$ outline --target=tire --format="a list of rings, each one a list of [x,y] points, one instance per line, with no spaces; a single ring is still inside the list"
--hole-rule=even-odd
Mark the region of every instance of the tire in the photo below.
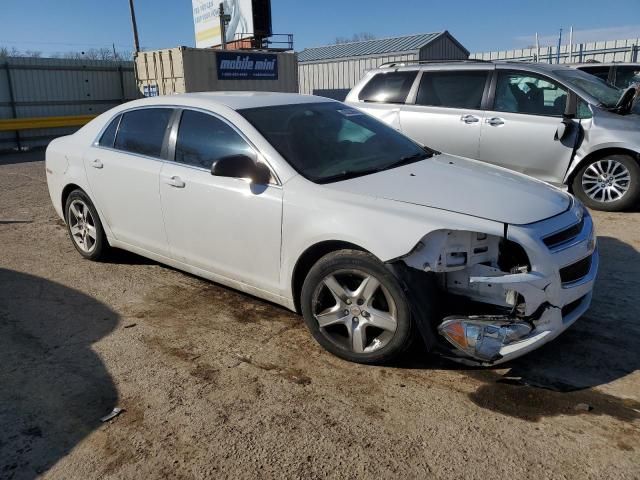
[[[103,258],[109,248],[104,231],[95,207],[87,195],[81,190],[77,189],[70,193],[65,203],[65,219],[69,235],[72,242],[77,251],[85,258],[96,261]]]
[[[572,191],[584,204],[593,209],[605,211],[620,211],[628,209],[636,204],[640,195],[640,168],[637,161],[628,155],[610,155],[605,157],[591,160],[580,167],[572,182]]]
[[[341,250],[324,255],[310,270],[303,284],[301,295],[301,308],[305,323],[316,341],[332,354],[349,361],[367,364],[384,364],[395,360],[411,346],[413,329],[410,307],[406,296],[397,278],[372,254],[355,250]]]

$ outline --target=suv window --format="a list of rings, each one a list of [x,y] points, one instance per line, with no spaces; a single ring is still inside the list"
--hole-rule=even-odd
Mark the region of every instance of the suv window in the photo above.
[[[112,148],[114,145],[115,138],[121,116],[122,115],[118,115],[108,126],[104,131],[98,143],[101,146]]]
[[[640,66],[616,66],[616,74],[615,85],[620,88],[625,89],[633,84],[640,83]]]
[[[416,104],[420,105],[472,109],[480,109],[488,73],[484,71],[452,72],[432,72],[424,71],[422,76],[416,100]]]
[[[173,110],[169,108],[146,108],[123,113],[116,137],[114,147],[120,150],[155,157],[160,157],[164,138],[168,123]]]
[[[226,156],[242,154],[254,156],[253,150],[241,136],[231,127],[221,120],[209,114],[185,109],[182,114],[177,139],[175,153],[175,161],[181,163],[206,169],[210,169],[215,160]]]
[[[396,103],[404,103],[411,87],[417,75],[417,71],[405,71],[401,72],[397,72],[379,73],[372,77],[359,93],[359,100],[367,102]]]
[[[607,82],[609,77],[610,67],[608,66],[587,66],[585,67],[579,67],[579,69],[585,72],[595,76]]]
[[[564,113],[567,96],[567,89],[549,79],[525,72],[503,72],[498,72],[494,106],[494,111],[549,116],[560,116]]]

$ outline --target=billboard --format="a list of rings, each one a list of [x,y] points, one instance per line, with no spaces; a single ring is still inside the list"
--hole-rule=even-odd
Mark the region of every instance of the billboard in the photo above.
[[[216,53],[217,61],[217,75],[219,80],[278,80],[278,58],[276,54],[260,53],[252,53],[236,51],[220,51]]]
[[[252,37],[254,32],[254,17],[253,0],[247,0],[196,0],[192,0],[193,15],[196,41],[196,47],[204,48],[221,45],[220,10],[220,3],[224,3],[224,12],[231,17],[226,30],[226,42]]]

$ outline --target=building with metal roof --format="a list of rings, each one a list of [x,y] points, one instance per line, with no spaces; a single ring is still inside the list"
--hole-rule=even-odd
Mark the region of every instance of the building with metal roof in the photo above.
[[[419,60],[459,60],[468,58],[470,52],[447,31],[371,40],[330,45],[305,49],[298,53],[299,88],[301,93],[321,95],[342,100],[353,86],[358,82],[365,72],[388,62],[405,62]]]

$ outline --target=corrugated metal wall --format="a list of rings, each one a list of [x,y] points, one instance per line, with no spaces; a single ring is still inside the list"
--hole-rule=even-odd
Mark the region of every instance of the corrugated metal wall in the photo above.
[[[560,45],[560,63],[573,63],[584,62],[588,60],[596,60],[600,62],[636,62],[640,60],[640,38],[634,39],[618,40],[584,43],[574,44],[572,49],[567,45]],[[540,47],[540,53],[538,57],[536,48],[531,48],[475,53],[471,54],[470,58],[486,60],[523,60],[557,63],[557,46]]]
[[[169,49],[143,52],[136,57],[139,88],[141,92],[156,85],[159,94],[165,94],[210,91],[253,91],[298,92],[298,78],[297,59],[294,53],[281,52],[276,54],[278,58],[278,80],[218,80],[217,73],[216,50],[210,49],[199,49],[183,47]],[[243,51],[238,51],[238,55],[242,55]]]
[[[326,91],[331,98],[344,95],[360,80],[367,71],[374,69],[384,63],[423,60],[463,59],[467,58],[467,52],[462,49],[446,35],[438,38],[417,51],[400,52],[362,57],[357,57],[311,62],[300,62],[298,66],[299,74],[299,92],[305,94],[322,94]]]
[[[362,77],[368,71],[376,68],[384,63],[413,61],[418,59],[418,50],[411,53],[364,57],[357,57],[332,61],[311,62],[299,63],[298,67],[299,75],[299,92],[305,94],[312,94],[316,91],[327,90],[344,90],[348,92]]]
[[[125,101],[138,97],[135,81],[132,62],[124,62],[43,58],[8,57],[0,60],[0,119],[17,118],[99,114]],[[54,129],[29,130],[18,132],[0,132],[0,151],[17,147],[30,147],[46,145],[51,138],[73,132],[78,128],[58,128]]]

